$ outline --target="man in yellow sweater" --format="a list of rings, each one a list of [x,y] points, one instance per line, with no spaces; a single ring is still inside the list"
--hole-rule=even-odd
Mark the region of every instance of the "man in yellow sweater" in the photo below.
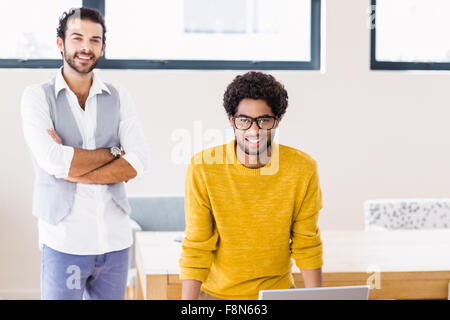
[[[284,87],[273,76],[259,72],[249,72],[235,78],[224,93],[224,106],[235,133],[235,139],[227,144],[203,150],[192,158],[187,170],[185,192],[186,229],[179,261],[182,284],[182,299],[257,299],[260,289],[284,289],[294,287],[291,257],[301,271],[306,287],[321,287],[322,245],[318,223],[318,214],[322,206],[321,192],[315,160],[302,151],[273,142],[274,133],[288,105],[288,95]]]

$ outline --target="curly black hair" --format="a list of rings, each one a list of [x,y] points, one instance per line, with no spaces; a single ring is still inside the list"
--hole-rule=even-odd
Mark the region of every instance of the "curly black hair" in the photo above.
[[[241,75],[236,76],[232,82],[228,86],[224,94],[223,103],[225,109],[228,116],[233,116],[236,112],[239,104],[243,99],[247,98],[256,100],[261,99],[267,103],[276,117],[281,118],[286,111],[288,104],[288,94],[284,86],[271,75],[260,72],[251,71]]]
[[[68,11],[63,13],[59,20],[59,25],[57,29],[57,36],[65,40],[65,34],[67,30],[67,25],[68,21],[71,17],[75,18],[86,19],[91,21],[95,23],[99,23],[103,29],[103,33],[102,40],[104,45],[106,39],[105,35],[106,31],[106,28],[103,16],[98,10],[90,8],[83,7],[79,8],[73,8]]]

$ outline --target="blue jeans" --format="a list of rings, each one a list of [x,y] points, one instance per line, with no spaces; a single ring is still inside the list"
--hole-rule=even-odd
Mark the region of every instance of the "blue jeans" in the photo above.
[[[128,268],[129,266],[129,248],[122,250],[99,255],[75,255],[63,253],[52,249],[44,245],[42,250],[41,273],[41,297],[45,300],[79,300],[83,299],[96,300],[119,300],[124,299],[126,290]]]

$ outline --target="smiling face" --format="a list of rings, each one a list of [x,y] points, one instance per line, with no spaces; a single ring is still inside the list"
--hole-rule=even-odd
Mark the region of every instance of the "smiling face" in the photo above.
[[[57,39],[57,43],[58,47],[63,54],[64,60],[64,66],[68,65],[76,72],[85,74],[90,72],[95,68],[105,49],[105,45],[102,38],[103,30],[101,24],[85,19],[74,18],[69,20],[67,24],[67,29],[65,35],[65,40],[59,37]]]
[[[230,124],[233,126],[237,145],[241,151],[248,155],[260,155],[267,151],[270,147],[274,136],[274,131],[278,126],[279,120],[276,120],[274,128],[270,130],[259,129],[259,128],[255,120],[248,130],[240,130],[235,128],[233,118],[230,116]],[[259,99],[258,100],[246,98],[241,100],[233,117],[243,116],[255,118],[265,116],[275,116],[270,107],[265,100]]]

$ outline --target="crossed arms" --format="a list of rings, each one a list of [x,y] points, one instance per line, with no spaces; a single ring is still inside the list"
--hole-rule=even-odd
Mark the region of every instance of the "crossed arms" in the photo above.
[[[104,148],[93,150],[87,150],[74,148],[74,151],[68,175],[65,179],[72,182],[79,182],[89,184],[111,184],[121,182],[127,182],[131,179],[135,178],[137,174],[136,170],[122,157],[117,159],[111,154],[109,149]],[[61,145],[63,143],[54,128],[47,131],[54,141]],[[122,156],[125,154],[123,151]]]

